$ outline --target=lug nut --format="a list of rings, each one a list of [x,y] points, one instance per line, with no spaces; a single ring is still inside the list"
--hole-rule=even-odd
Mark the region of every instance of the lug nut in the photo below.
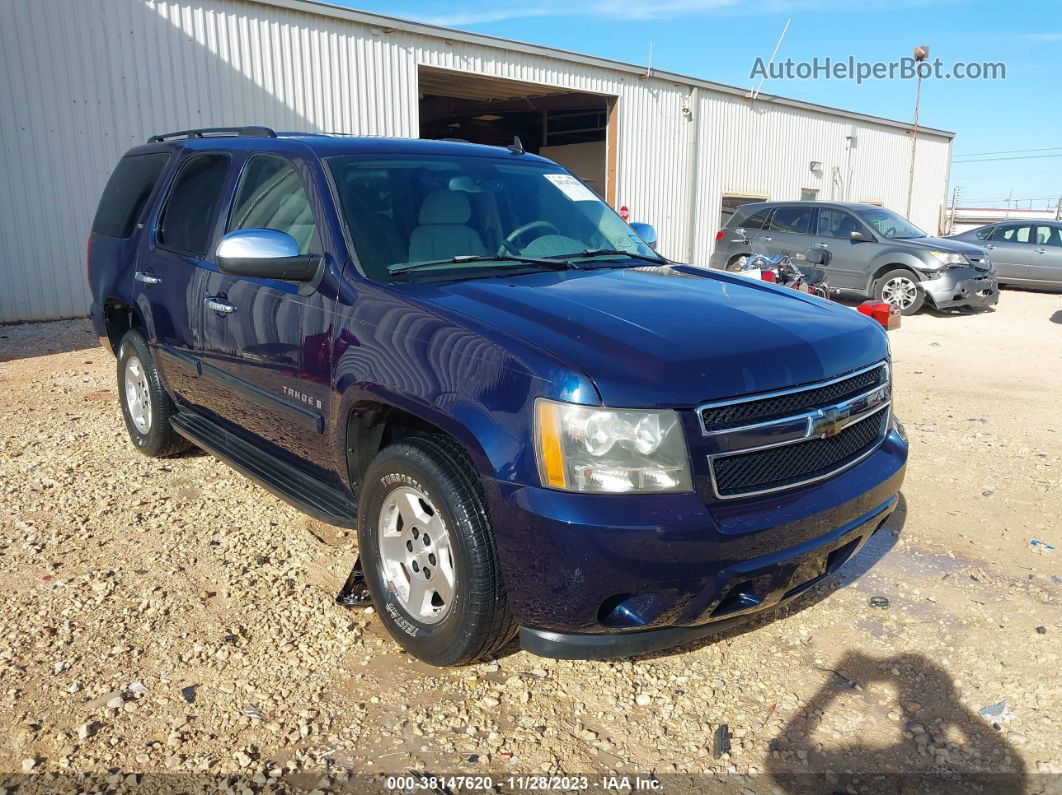
[[[414,527],[412,530],[412,535],[414,539],[418,538],[420,534],[418,528]]]
[[[424,575],[425,579],[430,579],[431,575],[431,569],[427,567],[426,566],[423,570]]]
[[[432,553],[428,555],[429,564],[430,563],[433,567],[436,563],[436,559],[435,555]]]
[[[409,552],[412,552],[413,548],[413,546],[412,541],[408,540],[406,542],[406,547]]]
[[[418,572],[420,567],[419,568],[419,564],[415,561],[413,561],[411,565],[414,572]]]

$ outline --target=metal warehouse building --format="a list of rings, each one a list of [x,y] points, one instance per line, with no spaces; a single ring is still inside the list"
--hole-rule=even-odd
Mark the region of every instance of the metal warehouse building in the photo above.
[[[750,200],[816,198],[874,202],[905,214],[913,132],[908,124],[735,88],[619,62],[374,15],[306,0],[8,0],[0,30],[0,267],[3,273],[0,321],[35,320],[84,315],[89,299],[84,273],[85,240],[101,189],[121,153],[154,133],[197,127],[261,124],[277,129],[410,137],[450,137],[503,145],[519,134],[526,148],[553,158],[580,176],[616,207],[628,206],[631,218],[656,225],[662,254],[696,264],[706,264],[719,225],[737,205]],[[911,220],[929,231],[937,230],[945,195],[953,133],[919,128]]]

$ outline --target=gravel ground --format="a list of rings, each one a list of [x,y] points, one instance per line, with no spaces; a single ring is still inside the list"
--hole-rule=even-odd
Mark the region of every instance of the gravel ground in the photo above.
[[[496,661],[461,669],[437,670],[404,655],[369,613],[341,609],[332,602],[355,554],[355,536],[305,517],[206,454],[193,453],[162,461],[143,458],[131,448],[118,410],[113,358],[98,347],[85,320],[0,328],[0,613],[0,772],[46,774],[22,779],[23,788],[59,786],[63,772],[98,772],[119,786],[129,772],[186,774],[241,774],[251,790],[268,786],[337,787],[355,773],[491,774],[498,783],[515,774],[589,774],[591,788],[609,773],[650,774],[692,789],[741,785],[751,791],[872,789],[876,773],[1012,773],[1005,787],[1044,792],[1061,783],[1062,759],[1062,687],[1059,683],[1062,580],[1062,423],[1062,296],[1008,291],[992,314],[907,317],[893,339],[898,410],[913,443],[902,509],[848,569],[792,606],[741,630],[678,650],[623,662],[563,662],[540,659],[512,647]],[[713,741],[724,723],[730,736],[730,752],[713,755]],[[890,602],[884,609],[869,605],[879,595]]]

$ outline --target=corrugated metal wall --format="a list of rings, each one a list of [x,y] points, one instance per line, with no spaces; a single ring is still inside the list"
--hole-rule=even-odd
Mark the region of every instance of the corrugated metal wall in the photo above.
[[[656,224],[663,254],[705,264],[716,231],[721,192],[758,193],[775,198],[799,198],[801,188],[820,187],[820,198],[829,198],[833,168],[845,169],[845,138],[854,122],[827,113],[756,102],[679,82],[482,43],[461,42],[240,0],[154,1],[144,0],[8,0],[0,33],[0,268],[0,322],[84,315],[89,299],[84,276],[84,243],[101,189],[121,153],[158,131],[255,123],[283,129],[417,136],[417,66],[428,65],[620,97],[617,202],[630,206],[632,218]],[[852,199],[873,198],[904,212],[910,139],[903,130],[870,122],[856,122],[860,143],[853,153]],[[927,136],[920,142],[913,221],[933,231],[944,196],[950,145],[945,137]],[[811,159],[824,163],[820,178],[807,169]]]

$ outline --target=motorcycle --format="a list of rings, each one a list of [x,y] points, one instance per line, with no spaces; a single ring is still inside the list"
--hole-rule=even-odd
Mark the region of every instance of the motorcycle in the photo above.
[[[735,264],[733,271],[751,278],[756,278],[820,297],[829,300],[839,296],[839,291],[828,284],[826,271],[824,267],[827,254],[820,248],[811,248],[803,253],[791,254],[787,252],[770,255],[757,243],[752,243],[752,253]]]
[[[759,243],[751,243],[750,248],[752,253],[743,259],[737,261],[731,270],[744,276],[776,284],[830,300],[838,297],[841,291],[828,285],[825,266],[827,262],[828,253],[821,248],[811,248],[803,253],[792,254],[785,252],[773,255],[768,254]],[[899,307],[888,303],[870,300],[862,303],[856,307],[858,311],[879,323],[887,330],[899,328],[901,315]]]

